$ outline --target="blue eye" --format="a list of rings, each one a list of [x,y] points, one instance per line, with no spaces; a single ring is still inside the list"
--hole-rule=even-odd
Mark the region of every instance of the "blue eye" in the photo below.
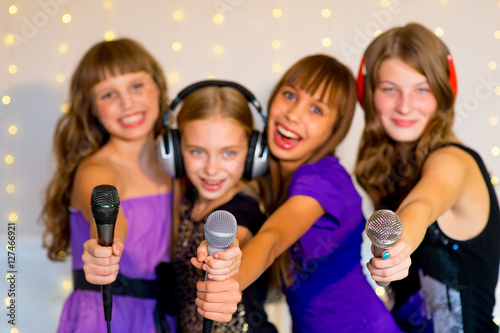
[[[314,105],[311,109],[312,112],[319,115],[323,115],[323,111],[319,108],[315,106]]]
[[[139,84],[134,84],[132,87],[133,90],[136,90],[141,88],[145,85],[142,83],[137,83]]]
[[[202,150],[197,149],[193,149],[192,151],[191,149],[191,154],[197,156],[199,156],[203,154]]]
[[[235,155],[237,153],[234,151],[224,151],[223,156],[226,157],[231,157]]]
[[[110,92],[106,93],[102,95],[101,95],[100,99],[106,99],[110,98],[114,96],[114,93]]]
[[[295,96],[292,92],[286,91],[282,94],[284,95],[286,99],[293,100],[295,100]]]

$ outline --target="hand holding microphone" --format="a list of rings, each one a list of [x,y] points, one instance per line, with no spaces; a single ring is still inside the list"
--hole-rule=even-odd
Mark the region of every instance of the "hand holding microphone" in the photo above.
[[[400,240],[402,233],[402,223],[397,214],[390,210],[378,210],[372,214],[366,223],[366,233],[374,246],[374,257],[383,257],[384,251],[391,248]],[[376,281],[377,285],[384,287],[390,284],[390,282],[384,282]]]
[[[91,206],[92,214],[96,225],[98,241],[97,241],[100,246],[112,246],[113,242],[115,226],[119,210],[120,201],[117,189],[111,185],[99,185],[94,188],[91,195]],[[103,298],[104,316],[107,323],[107,327],[108,333],[111,331],[110,326],[112,307],[112,284],[102,285],[101,288]]]
[[[214,253],[220,251],[224,251],[231,246],[234,241],[237,234],[237,223],[235,217],[229,212],[223,210],[219,210],[211,213],[208,217],[204,228],[206,241],[208,245],[208,255],[213,257]],[[204,318],[203,323],[203,332],[208,333],[212,332],[213,320]],[[206,277],[205,280],[211,280]]]

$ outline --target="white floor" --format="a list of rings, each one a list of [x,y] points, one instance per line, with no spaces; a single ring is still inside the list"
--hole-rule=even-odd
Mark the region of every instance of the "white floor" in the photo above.
[[[41,246],[40,239],[31,238],[25,239],[17,239],[16,256],[16,267],[17,273],[15,287],[15,326],[8,323],[9,310],[5,304],[0,312],[0,332],[13,333],[52,333],[56,332],[59,315],[64,301],[71,289],[71,272],[70,263],[52,263],[46,257],[46,252]],[[283,302],[270,304],[267,309],[271,321],[275,323],[281,333],[290,333],[290,318],[286,304]],[[10,286],[6,279],[2,277],[0,284],[0,298],[7,300]],[[7,250],[2,250],[2,260],[0,275],[6,276],[9,269],[7,265]],[[364,263],[370,256],[368,246],[364,245],[362,254]],[[0,249],[6,249],[6,237],[4,233],[0,237]],[[500,308],[497,304],[494,312],[495,316],[500,317]],[[497,299],[500,299],[500,291],[498,287],[497,292]]]

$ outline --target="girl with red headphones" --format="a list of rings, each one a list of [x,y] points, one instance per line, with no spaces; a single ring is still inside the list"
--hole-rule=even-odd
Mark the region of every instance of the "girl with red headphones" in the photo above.
[[[440,39],[422,25],[412,23],[391,29],[378,36],[367,49],[360,67],[358,82],[358,96],[365,113],[365,126],[358,154],[355,172],[357,179],[372,200],[376,209],[392,209],[399,215],[403,224],[403,233],[400,241],[380,258],[372,258],[367,265],[373,279],[377,281],[393,281],[408,276],[408,264],[412,253],[409,277],[402,281],[391,284],[396,296],[395,312],[396,317],[406,312],[408,321],[399,323],[404,331],[467,332],[498,332],[498,327],[492,319],[500,256],[500,215],[498,202],[486,169],[478,154],[461,143],[453,133],[454,101],[457,90],[457,81],[452,57]],[[420,296],[424,299],[425,305],[417,303]]]

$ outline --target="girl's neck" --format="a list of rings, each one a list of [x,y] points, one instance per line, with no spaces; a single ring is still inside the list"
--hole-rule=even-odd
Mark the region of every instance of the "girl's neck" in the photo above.
[[[128,141],[115,138],[111,138],[106,145],[107,145],[116,159],[122,161],[129,162],[133,161],[146,165],[150,164],[155,161],[153,133],[143,138],[131,141]]]
[[[303,163],[302,161],[279,161],[278,164],[280,176],[284,179],[291,178],[295,172]]]
[[[239,183],[232,188],[228,190],[225,194],[218,198],[213,200],[208,200],[198,195],[193,206],[191,217],[192,220],[198,221],[203,219],[218,207],[230,201],[237,193],[241,191]]]

